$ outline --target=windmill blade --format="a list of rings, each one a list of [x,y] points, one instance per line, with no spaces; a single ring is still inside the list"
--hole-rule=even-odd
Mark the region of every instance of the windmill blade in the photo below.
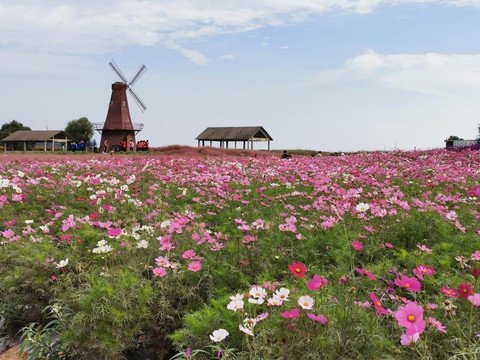
[[[143,74],[147,69],[145,65],[142,65],[130,82],[128,85],[128,86],[132,86]]]
[[[137,104],[140,108],[143,113],[145,111],[147,107],[145,105],[131,88],[129,87],[128,89],[131,95],[134,99]]]
[[[113,59],[109,62],[109,64],[112,69],[127,86],[128,82],[124,75],[123,74],[120,70],[116,63],[115,63]]]

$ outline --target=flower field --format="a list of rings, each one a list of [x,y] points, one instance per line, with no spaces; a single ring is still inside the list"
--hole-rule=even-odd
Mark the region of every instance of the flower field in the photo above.
[[[3,336],[21,336],[23,350],[28,351],[31,359],[137,359],[141,352],[155,353],[158,359],[221,358],[254,359],[480,359],[480,152],[467,150],[459,152],[436,150],[421,152],[379,152],[327,157],[297,157],[285,160],[274,157],[168,157],[144,156],[56,157],[16,161],[0,160],[0,262],[1,320]]]

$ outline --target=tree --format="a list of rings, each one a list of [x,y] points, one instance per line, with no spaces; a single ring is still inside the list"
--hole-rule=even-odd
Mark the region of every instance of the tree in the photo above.
[[[30,131],[32,129],[29,127],[25,126],[21,123],[15,120],[12,120],[11,122],[3,124],[0,130],[0,140],[8,136],[17,131],[22,130],[26,130]]]
[[[65,129],[66,133],[71,136],[77,141],[85,141],[90,140],[94,133],[94,128],[92,123],[85,116],[77,120],[73,120],[69,121]]]

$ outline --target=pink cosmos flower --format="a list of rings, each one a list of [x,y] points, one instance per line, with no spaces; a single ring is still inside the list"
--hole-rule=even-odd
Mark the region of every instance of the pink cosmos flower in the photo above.
[[[417,244],[417,246],[420,250],[424,252],[430,253],[433,251],[424,245]]]
[[[358,240],[354,240],[351,244],[355,250],[359,251],[363,248],[363,244],[359,241]]]
[[[328,319],[323,315],[322,314],[316,315],[309,313],[307,313],[307,316],[311,319],[315,321],[320,322],[323,324],[326,324],[328,321]]]
[[[377,298],[374,293],[370,293],[370,297],[373,302],[374,305],[377,310],[378,314],[379,315],[381,316],[383,314],[388,314],[388,311],[386,310],[382,307],[382,303]]]
[[[420,291],[421,287],[420,283],[416,278],[412,277],[410,278],[406,276],[402,276],[401,280],[397,278],[395,281],[396,286],[407,288],[406,289],[411,291],[416,292]]]
[[[468,295],[468,299],[473,305],[477,306],[480,306],[480,294],[474,294],[469,296]]]
[[[413,272],[419,279],[424,280],[423,276],[426,275],[433,275],[434,273],[434,269],[428,266],[421,264],[419,264],[413,271]]]
[[[475,261],[479,261],[480,259],[480,250],[476,250],[478,251],[475,251],[475,253],[471,254],[471,259]]]
[[[398,320],[398,325],[406,328],[406,335],[413,335],[417,333],[422,334],[425,328],[426,322],[423,318],[423,308],[415,303],[411,302],[405,306],[400,306],[394,316]]]
[[[8,229],[6,230],[2,232],[1,231],[2,236],[8,239],[9,238],[13,237],[15,234],[12,229]]]
[[[201,263],[198,261],[194,261],[189,264],[188,270],[191,271],[196,272],[200,270],[201,270]]]
[[[458,297],[458,295],[455,289],[454,288],[450,288],[442,287],[441,290],[442,293],[448,297]]]
[[[387,242],[383,245],[385,245],[385,247],[389,248],[393,248],[393,245],[390,243]]]
[[[446,333],[445,326],[441,325],[443,324],[434,318],[431,317],[430,316],[428,321],[430,325],[436,328],[440,331],[444,333]]]
[[[283,313],[282,313],[279,315],[285,318],[290,318],[290,319],[294,318],[298,318],[300,315],[300,309],[292,309],[291,311],[287,311]]]
[[[185,258],[186,259],[194,257],[196,254],[192,251],[194,250],[189,250],[185,251],[182,255],[182,258]]]
[[[401,345],[408,346],[412,345],[411,344],[416,342],[419,338],[420,333],[416,333],[412,335],[407,335],[405,334],[401,336]]]
[[[162,277],[166,275],[166,271],[165,268],[161,267],[158,267],[153,269],[153,273],[155,276],[159,276]]]
[[[369,271],[365,269],[361,269],[357,267],[355,267],[355,270],[362,275],[366,275],[367,276],[369,280],[376,280],[376,276],[379,274],[373,274]]]
[[[327,279],[318,275],[314,275],[313,280],[309,280],[307,284],[307,288],[311,290],[318,290],[322,287],[327,285]]]

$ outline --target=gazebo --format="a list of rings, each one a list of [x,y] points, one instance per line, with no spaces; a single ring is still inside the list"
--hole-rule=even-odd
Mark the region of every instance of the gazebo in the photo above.
[[[229,142],[234,142],[234,148],[237,149],[237,142],[243,142],[243,149],[248,149],[253,150],[253,142],[261,142],[268,141],[268,151],[270,151],[270,143],[273,139],[262,126],[251,126],[249,127],[208,127],[199,135],[195,138],[198,142],[198,146],[205,146],[205,142],[208,141],[211,147],[214,141],[218,141],[220,145],[220,148],[229,148]]]
[[[68,143],[76,140],[62,130],[41,131],[31,131],[19,130],[0,140],[4,143],[4,153],[8,150],[27,151],[34,151],[40,144],[46,152],[48,148],[54,151],[56,145],[60,144],[61,146],[65,145],[65,149],[68,149]]]

